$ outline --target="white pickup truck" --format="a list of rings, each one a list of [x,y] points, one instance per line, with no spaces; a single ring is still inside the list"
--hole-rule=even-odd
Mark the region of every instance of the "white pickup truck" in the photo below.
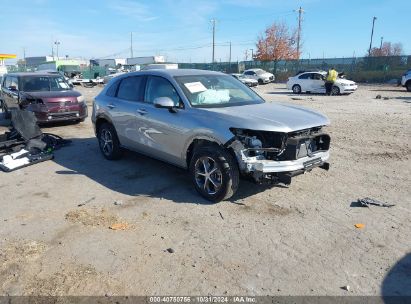
[[[402,77],[401,81],[401,85],[406,88],[408,92],[411,92],[411,70],[408,70]]]

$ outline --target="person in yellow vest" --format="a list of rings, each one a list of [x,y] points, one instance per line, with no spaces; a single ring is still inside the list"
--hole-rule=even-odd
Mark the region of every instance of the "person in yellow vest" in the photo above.
[[[325,83],[326,95],[332,96],[332,88],[338,76],[338,72],[336,71],[334,67],[333,66],[328,72],[326,76],[326,81]]]

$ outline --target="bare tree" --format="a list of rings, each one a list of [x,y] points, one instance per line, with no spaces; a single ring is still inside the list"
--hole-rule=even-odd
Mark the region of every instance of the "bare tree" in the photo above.
[[[401,56],[403,53],[403,48],[401,43],[396,43],[392,44],[391,42],[384,42],[381,47],[382,48],[377,48],[375,47],[371,49],[370,56],[374,57],[387,56]]]

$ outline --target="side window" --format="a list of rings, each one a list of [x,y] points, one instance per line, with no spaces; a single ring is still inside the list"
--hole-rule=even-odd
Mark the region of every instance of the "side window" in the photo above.
[[[109,88],[108,88],[106,92],[106,96],[113,97],[115,97],[117,91],[118,85],[119,87],[120,80],[115,81]]]
[[[248,75],[252,75],[255,74],[251,71],[247,71],[243,74]]]
[[[10,80],[11,80],[10,76],[7,76],[4,78],[3,87],[8,88],[10,86],[11,82]]]
[[[297,78],[302,79],[311,79],[311,73],[306,73],[301,75]]]
[[[323,78],[323,76],[322,75],[318,73],[314,73],[312,77],[312,79],[317,80],[322,80]]]
[[[10,86],[14,86],[16,89],[17,91],[18,89],[18,78],[16,77],[11,77],[11,82]]]
[[[140,76],[133,76],[131,77],[123,78],[120,83],[119,86],[117,94],[117,98],[133,101],[141,101],[142,99],[141,88],[143,81],[144,78]]]
[[[147,81],[146,91],[145,96],[145,101],[149,103],[153,103],[156,98],[161,97],[167,97],[171,98],[174,102],[175,106],[183,107],[183,105],[179,96],[173,85],[166,79],[161,77],[155,76],[150,76]]]

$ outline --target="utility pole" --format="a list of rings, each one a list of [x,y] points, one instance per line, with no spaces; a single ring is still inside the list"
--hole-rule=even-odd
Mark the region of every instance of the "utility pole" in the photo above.
[[[59,60],[59,45],[61,44],[57,39],[54,43],[56,46],[56,52],[57,60]]]
[[[383,41],[383,37],[381,37],[380,46],[380,52],[382,49]]]
[[[216,20],[214,19],[211,20],[212,26],[212,63],[216,62],[215,61],[215,30]]]
[[[297,40],[297,59],[301,58],[300,57],[300,44],[301,36],[302,18],[302,14],[304,11],[301,6],[300,6],[298,10],[297,9],[298,15],[298,23]]]
[[[131,38],[130,36],[131,40],[130,43],[130,48],[131,58],[133,58],[133,32],[131,32]]]
[[[231,59],[232,49],[231,40],[229,43],[229,62],[231,65]]]
[[[253,62],[254,58],[254,50],[252,49],[250,49],[251,53],[251,59]]]
[[[369,56],[371,56],[372,41],[373,39],[374,30],[375,20],[378,18],[374,16],[373,18],[372,27],[371,37],[370,41],[369,52],[368,50]]]
[[[23,47],[23,52],[24,64],[25,70],[27,66],[26,61],[26,49],[27,48]]]

